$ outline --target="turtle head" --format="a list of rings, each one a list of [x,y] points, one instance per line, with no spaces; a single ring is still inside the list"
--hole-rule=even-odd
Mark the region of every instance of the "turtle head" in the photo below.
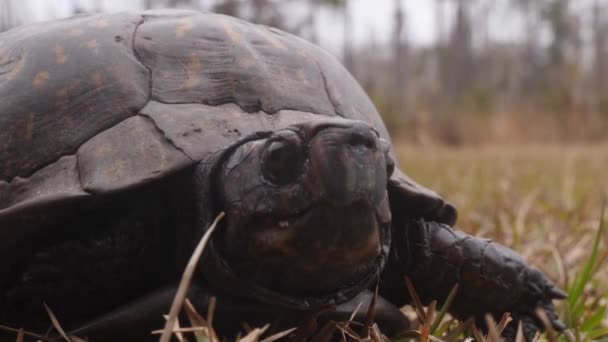
[[[390,238],[390,211],[387,192],[387,181],[394,168],[394,161],[389,152],[390,146],[371,126],[364,122],[340,119],[326,119],[322,121],[305,122],[244,142],[230,152],[216,172],[216,190],[227,216],[223,228],[215,235],[214,244],[226,267],[242,281],[264,293],[257,296],[270,301],[293,304],[299,301],[323,303],[344,301],[370,285],[382,268],[389,250]]]

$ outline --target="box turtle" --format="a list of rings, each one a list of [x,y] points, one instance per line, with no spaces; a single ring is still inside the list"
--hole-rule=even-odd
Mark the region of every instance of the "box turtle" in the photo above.
[[[204,313],[212,295],[218,300],[214,324],[223,335],[236,334],[242,323],[292,325],[323,307],[327,320],[348,317],[358,302],[370,302],[371,290],[377,287],[376,320],[387,335],[407,330],[408,321],[397,309],[410,301],[404,278],[409,276],[423,302],[444,301],[456,283],[461,284],[450,311],[459,319],[475,318],[482,327],[486,312],[498,318],[507,310],[521,323],[528,338],[543,327],[534,310],[541,306],[557,330],[563,328],[551,301],[565,295],[544,275],[507,247],[454,230],[457,210],[438,195],[408,178],[398,167],[387,130],[372,103],[352,76],[327,52],[288,33],[221,15],[178,10],[160,10],[137,13],[88,15],[16,28],[0,35],[0,323],[42,332],[50,325],[42,302],[49,305],[69,333],[97,340],[149,337],[150,329],[161,327],[182,271],[197,242],[219,212],[227,216],[213,236],[199,265],[188,297]],[[504,334],[513,339],[517,323],[511,323]]]

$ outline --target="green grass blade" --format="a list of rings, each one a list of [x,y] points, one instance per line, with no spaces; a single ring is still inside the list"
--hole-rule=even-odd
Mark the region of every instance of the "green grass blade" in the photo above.
[[[601,328],[593,331],[588,334],[588,337],[592,340],[596,340],[600,338],[607,337],[608,337],[608,327],[604,327],[606,328]]]
[[[568,318],[569,324],[572,324],[583,312],[582,308],[583,304],[582,299],[582,295],[585,287],[591,279],[595,268],[599,252],[599,247],[605,224],[604,218],[606,205],[605,202],[602,206],[599,225],[591,254],[589,258],[585,264],[582,272],[576,276],[574,281],[568,292],[568,305],[570,308]]]
[[[453,301],[458,290],[459,285],[455,284],[442,306],[430,329],[430,333],[434,336],[443,319],[445,315],[448,311]]]
[[[604,307],[599,308],[593,315],[583,322],[580,329],[584,332],[588,332],[593,330],[597,328],[602,322],[603,318],[605,317],[606,311],[606,306],[602,306]]]

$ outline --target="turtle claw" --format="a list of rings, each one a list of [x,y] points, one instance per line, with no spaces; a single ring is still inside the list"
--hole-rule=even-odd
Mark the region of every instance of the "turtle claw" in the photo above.
[[[541,301],[534,309],[530,310],[531,308],[524,308],[520,311],[516,311],[512,313],[513,322],[507,326],[503,332],[503,337],[508,341],[515,341],[518,327],[521,323],[523,335],[527,341],[534,341],[535,336],[539,333],[546,330],[552,330],[556,332],[562,332],[567,328],[565,324],[561,322],[556,312],[552,299],[548,298]]]
[[[548,298],[561,300],[567,298],[567,293],[566,293],[562,290],[554,286],[555,287],[549,288],[547,294],[548,294]]]

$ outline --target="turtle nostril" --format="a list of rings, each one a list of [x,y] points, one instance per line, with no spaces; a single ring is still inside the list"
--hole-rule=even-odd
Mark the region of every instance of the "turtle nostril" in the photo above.
[[[348,144],[354,147],[364,147],[369,149],[373,149],[376,145],[375,142],[375,138],[369,134],[367,134],[359,132],[353,132],[350,136],[348,140]]]

